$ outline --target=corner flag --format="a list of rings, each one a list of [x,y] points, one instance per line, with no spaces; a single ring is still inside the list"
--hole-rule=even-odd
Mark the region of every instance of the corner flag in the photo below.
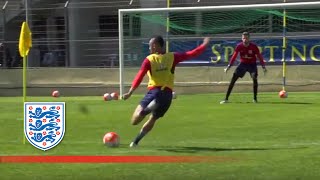
[[[32,46],[32,41],[31,32],[27,23],[25,22],[23,22],[21,29],[19,41],[19,50],[20,56],[24,58],[25,57],[28,55],[29,51]]]
[[[27,23],[25,22],[23,22],[21,29],[19,41],[19,52],[21,57],[23,57],[23,105],[26,101],[26,91],[27,85],[26,81],[27,81],[26,77],[27,65],[27,58],[29,51],[32,46],[32,39],[31,32]],[[23,133],[23,144],[25,144],[25,136]],[[24,110],[23,113],[24,115]]]

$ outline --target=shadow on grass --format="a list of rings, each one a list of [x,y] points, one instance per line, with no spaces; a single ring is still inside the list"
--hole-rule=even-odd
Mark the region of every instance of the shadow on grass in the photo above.
[[[79,112],[81,112],[83,114],[89,114],[90,113],[88,107],[86,105],[82,104],[81,104],[77,107],[79,108]]]
[[[210,152],[229,151],[260,151],[277,150],[281,150],[296,149],[300,149],[309,148],[307,147],[288,147],[270,148],[223,148],[205,147],[165,147],[161,148],[158,148],[158,150],[163,151],[181,153],[189,153],[206,152]]]

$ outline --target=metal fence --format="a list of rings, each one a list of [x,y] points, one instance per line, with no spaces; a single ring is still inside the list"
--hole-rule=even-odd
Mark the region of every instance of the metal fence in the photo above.
[[[1,67],[21,67],[21,60],[17,47],[22,22],[27,20],[32,32],[33,42],[33,46],[29,56],[28,67],[117,67],[118,63],[118,9],[138,8],[147,7],[169,7],[220,5],[257,3],[255,0],[234,0],[228,1],[224,0],[170,0],[166,1],[162,0],[72,0],[12,0],[8,1],[0,0],[0,5],[1,9],[0,16],[0,42],[2,45],[0,52]],[[137,61],[140,57],[131,57],[129,53],[126,57],[133,62],[128,66],[135,66]],[[283,2],[277,0],[261,0],[258,3],[272,3]],[[134,19],[128,19],[128,23],[134,21]],[[135,31],[128,33],[134,36]],[[288,0],[291,2],[298,2],[295,0]]]

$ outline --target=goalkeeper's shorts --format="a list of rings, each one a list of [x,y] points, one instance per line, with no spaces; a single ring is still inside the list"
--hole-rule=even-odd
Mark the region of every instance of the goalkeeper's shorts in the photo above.
[[[254,62],[254,64],[250,64],[240,63],[236,69],[234,73],[237,76],[242,78],[243,76],[244,78],[245,73],[248,72],[249,72],[252,78],[257,78],[258,74],[257,70],[257,66]]]

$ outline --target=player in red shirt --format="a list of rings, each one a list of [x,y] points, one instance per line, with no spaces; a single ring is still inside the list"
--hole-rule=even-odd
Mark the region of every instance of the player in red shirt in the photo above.
[[[151,131],[155,123],[159,118],[163,117],[169,108],[171,104],[172,98],[172,91],[174,87],[174,78],[175,68],[177,64],[181,62],[198,56],[204,52],[206,48],[209,44],[209,38],[204,38],[203,43],[199,46],[192,50],[185,52],[180,53],[176,52],[164,52],[164,39],[160,36],[155,36],[149,41],[149,45],[150,55],[145,58],[140,69],[132,83],[132,85],[129,91],[123,95],[123,99],[125,100],[131,97],[131,96],[135,90],[140,84],[144,76],[148,73],[149,79],[148,87],[148,91],[144,97],[140,102],[133,114],[131,121],[132,125],[137,125],[144,119],[146,115],[151,114],[149,118],[133,141],[131,142],[130,147],[134,147],[138,145],[139,141],[149,132]]]
[[[224,100],[219,103],[223,104],[228,102],[228,99],[230,95],[235,83],[238,79],[239,77],[241,78],[246,74],[244,73],[249,72],[251,77],[253,81],[253,91],[254,95],[253,100],[254,103],[257,103],[258,83],[257,76],[258,78],[257,62],[256,64],[257,58],[258,58],[263,69],[264,73],[266,73],[267,69],[266,69],[264,60],[256,44],[250,42],[249,37],[250,39],[250,35],[247,31],[242,34],[242,42],[238,44],[237,45],[230,61],[229,65],[223,70],[227,72],[233,64],[237,57],[240,52],[240,63],[236,69],[235,70],[227,91],[226,95]]]

